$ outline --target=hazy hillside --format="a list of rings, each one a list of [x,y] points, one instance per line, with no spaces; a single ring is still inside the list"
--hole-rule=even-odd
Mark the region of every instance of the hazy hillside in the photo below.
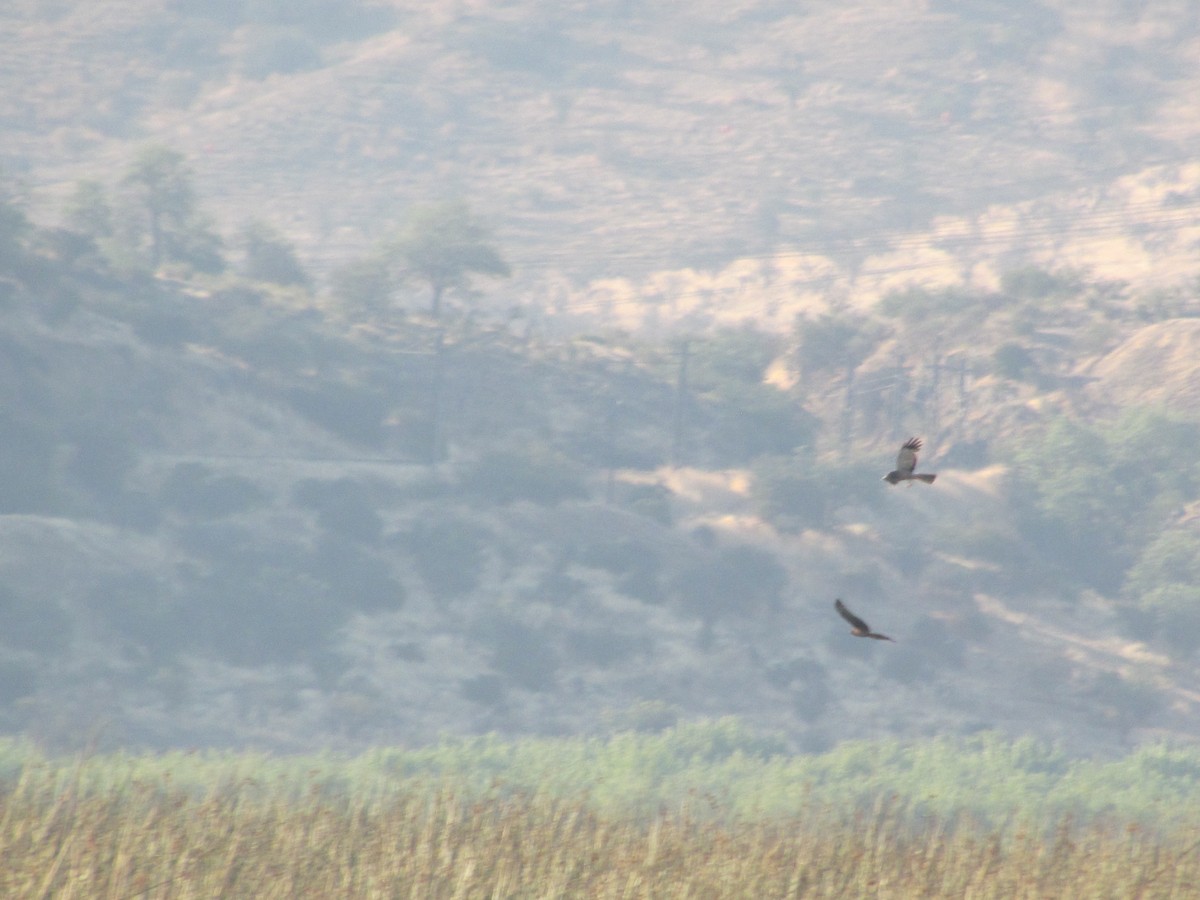
[[[468,197],[496,227],[518,270],[511,296],[547,308],[564,278],[573,295],[592,279],[690,267],[719,272],[741,257],[778,260],[759,277],[775,301],[803,292],[874,293],[881,282],[975,279],[988,286],[1003,267],[1027,263],[1093,267],[1104,277],[1150,276],[1169,284],[1189,275],[1200,175],[1191,151],[1200,125],[1192,100],[1199,89],[1200,23],[1187,4],[1020,2],[852,4],[701,4],[678,14],[635,1],[567,6],[532,2],[478,8],[453,4],[198,3],[145,0],[138,3],[29,3],[4,14],[5,163],[50,198],[61,198],[73,179],[119,169],[146,140],[167,143],[189,155],[219,217],[234,223],[253,212],[282,227],[319,271],[365,250],[415,202],[458,192]],[[757,317],[763,298],[721,297]]]
[[[97,730],[111,743],[318,746],[433,740],[440,732],[585,733],[732,714],[814,749],[851,737],[963,734],[989,728],[1059,740],[1074,751],[1106,750],[1161,733],[1190,740],[1200,695],[1199,377],[1194,365],[1200,164],[1194,162],[1200,16],[1185,5],[1101,3],[710,4],[676,15],[649,3],[446,5],[28,1],[0,10],[0,327],[6,480],[0,497],[0,725],[61,745]],[[412,249],[454,197],[464,199],[497,261],[450,279],[438,314]],[[922,434],[935,485],[893,488],[879,481],[908,435]],[[897,644],[855,640],[831,608],[838,595]]]

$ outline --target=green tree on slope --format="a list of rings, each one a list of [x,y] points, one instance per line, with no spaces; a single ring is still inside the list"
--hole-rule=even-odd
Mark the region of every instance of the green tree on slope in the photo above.
[[[486,228],[474,220],[466,204],[458,201],[450,201],[439,204],[419,207],[414,210],[402,231],[389,248],[391,257],[397,262],[405,274],[428,284],[431,291],[430,313],[436,318],[440,316],[442,299],[448,290],[468,288],[472,274],[507,277],[510,269],[497,250],[488,242],[490,235]]]

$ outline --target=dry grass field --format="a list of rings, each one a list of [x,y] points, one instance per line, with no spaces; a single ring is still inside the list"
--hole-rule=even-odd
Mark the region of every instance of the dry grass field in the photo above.
[[[958,750],[964,768],[986,764],[965,796],[936,810],[895,777],[900,771],[920,772],[934,749],[912,748],[894,759],[864,745],[809,759],[733,753],[721,767],[694,754],[683,775],[671,776],[663,748],[681,753],[693,736],[684,730],[656,738],[614,738],[604,743],[478,741],[413,751],[383,750],[356,758],[263,756],[254,754],[107,755],[55,761],[15,744],[0,748],[0,895],[7,898],[124,898],[615,897],[1169,898],[1194,896],[1200,880],[1200,837],[1188,786],[1193,757],[1183,752],[1134,757],[1111,764],[1067,763],[1063,773],[1093,804],[1041,808],[1027,790],[1017,805],[988,803],[988,775],[1013,788],[1023,783],[1017,762],[1033,773],[1053,763],[1027,743]],[[773,765],[828,766],[828,779],[770,776]],[[744,805],[751,784],[774,778],[776,801]],[[1155,773],[1175,779],[1174,797],[1155,802]],[[950,794],[950,786],[925,777],[927,797]],[[1120,790],[1135,791],[1148,806],[1121,805]],[[833,800],[846,785],[859,786],[856,800]],[[877,764],[860,772],[864,752]],[[1041,781],[1043,797],[1054,793],[1051,781]],[[1103,788],[1120,771],[1120,787]],[[594,764],[581,767],[579,750]]]
[[[4,798],[0,828],[0,893],[11,898],[370,897],[922,897],[926,898],[1185,897],[1200,883],[1200,831],[1154,834],[1136,827],[1074,826],[1068,818],[1048,834],[993,832],[973,824],[906,821],[883,803],[870,813],[839,821],[826,810],[801,811],[791,818],[727,824],[683,809],[660,814],[649,822],[601,816],[582,801],[567,802],[516,795],[471,802],[450,789],[408,794],[380,804],[313,798],[289,799],[233,788],[198,798],[152,785],[123,795],[58,795],[26,783]]]

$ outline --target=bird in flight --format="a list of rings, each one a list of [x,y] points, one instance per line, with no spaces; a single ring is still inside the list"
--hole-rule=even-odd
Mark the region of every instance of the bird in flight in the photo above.
[[[855,636],[895,642],[893,638],[883,634],[872,632],[866,622],[849,611],[839,598],[835,600],[835,607],[838,612],[851,626],[851,633]]]
[[[909,481],[920,480],[928,484],[934,483],[936,474],[914,472],[917,460],[917,454],[923,445],[920,438],[913,437],[903,444],[898,454],[895,469],[882,478],[893,485],[901,481]]]

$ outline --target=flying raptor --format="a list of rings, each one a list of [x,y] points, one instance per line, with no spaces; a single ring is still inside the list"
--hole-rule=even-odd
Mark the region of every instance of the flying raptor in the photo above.
[[[919,480],[929,484],[934,482],[936,474],[914,472],[917,460],[917,454],[923,445],[920,438],[913,437],[903,444],[898,454],[896,462],[896,468],[882,478],[893,485],[901,481],[910,481]]]
[[[835,599],[835,607],[838,612],[851,626],[851,633],[855,636],[895,642],[893,638],[883,634],[872,632],[866,622],[849,611],[840,599]]]

